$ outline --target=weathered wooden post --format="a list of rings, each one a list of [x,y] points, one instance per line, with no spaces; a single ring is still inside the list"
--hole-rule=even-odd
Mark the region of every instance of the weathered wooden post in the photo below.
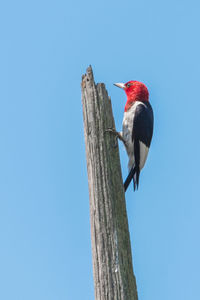
[[[111,103],[103,83],[95,84],[91,67],[89,67],[86,74],[82,79],[82,98],[84,125],[84,129],[86,149],[90,204],[91,233],[92,245],[93,268],[95,291],[95,300],[138,300],[135,276],[133,273],[131,249],[127,218],[125,198],[120,163],[118,145],[116,148],[115,137],[106,131],[107,128],[115,128],[114,118],[113,117]]]

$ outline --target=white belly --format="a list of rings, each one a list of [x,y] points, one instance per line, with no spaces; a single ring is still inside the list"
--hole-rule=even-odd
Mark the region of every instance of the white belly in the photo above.
[[[126,142],[126,149],[129,159],[128,168],[130,169],[135,166],[134,146],[134,140],[132,141],[133,122],[135,114],[136,109],[139,104],[145,105],[144,103],[137,101],[133,104],[133,105],[128,111],[124,113],[123,124],[122,135],[124,139]],[[144,144],[141,141],[140,143],[140,170],[143,168],[146,161],[147,156],[149,148]]]

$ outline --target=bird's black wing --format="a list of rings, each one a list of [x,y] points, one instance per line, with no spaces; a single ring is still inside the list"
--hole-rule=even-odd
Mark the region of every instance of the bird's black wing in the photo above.
[[[154,120],[153,115],[153,111],[151,106],[149,102],[147,102],[143,104],[139,104],[136,109],[135,114],[133,121],[133,125],[132,138],[134,141],[138,140],[144,143],[148,148],[150,147],[153,131],[153,124]]]
[[[136,186],[138,188],[139,183],[140,167],[140,142],[144,143],[148,148],[150,147],[153,131],[153,111],[151,106],[149,102],[145,102],[147,103],[140,104],[137,106],[133,120],[132,140],[134,140],[134,149],[135,163],[133,181],[134,179],[134,190]]]

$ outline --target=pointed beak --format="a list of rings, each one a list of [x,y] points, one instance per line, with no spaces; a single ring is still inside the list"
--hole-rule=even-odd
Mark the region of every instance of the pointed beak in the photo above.
[[[125,84],[123,83],[114,83],[114,85],[120,88],[125,89]]]

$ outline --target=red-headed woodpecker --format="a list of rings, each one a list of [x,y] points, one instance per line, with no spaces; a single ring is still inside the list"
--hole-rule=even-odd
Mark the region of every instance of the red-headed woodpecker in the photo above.
[[[117,135],[124,143],[129,159],[128,167],[130,172],[124,184],[125,192],[132,179],[134,183],[134,191],[139,184],[139,178],[141,169],[143,168],[146,161],[149,149],[151,142],[153,131],[153,111],[151,106],[149,102],[149,93],[147,87],[143,83],[136,81],[130,81],[124,84],[122,83],[115,83],[114,85],[123,89],[127,96],[127,100],[124,113],[122,133],[117,133]]]

